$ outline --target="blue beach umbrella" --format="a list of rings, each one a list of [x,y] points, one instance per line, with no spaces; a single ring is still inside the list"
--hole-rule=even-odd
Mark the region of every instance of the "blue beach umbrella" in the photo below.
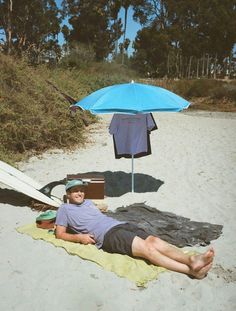
[[[189,107],[190,103],[178,95],[163,88],[146,84],[132,82],[131,83],[117,84],[100,89],[87,96],[75,104],[74,107],[79,107],[83,110],[87,110],[94,114],[122,113],[125,114],[141,114],[155,112],[178,112]],[[134,157],[132,154],[132,192],[134,192]]]
[[[84,98],[75,104],[75,105],[94,114],[119,113],[123,113],[132,114],[167,111],[170,112],[177,112],[187,108],[190,103],[178,95],[163,88],[146,84],[131,82],[132,83],[118,84],[106,87],[105,87],[94,92]]]

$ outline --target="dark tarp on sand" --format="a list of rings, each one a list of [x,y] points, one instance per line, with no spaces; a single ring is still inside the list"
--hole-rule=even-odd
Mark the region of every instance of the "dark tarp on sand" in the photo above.
[[[190,219],[167,212],[163,212],[148,206],[143,203],[136,203],[129,206],[117,208],[115,212],[108,211],[106,214],[116,219],[133,223],[143,228],[152,235],[157,236],[174,245],[180,247],[198,245],[205,246],[211,243],[209,242],[216,239],[221,235],[223,227],[222,225],[212,224],[205,222],[201,222],[191,221]]]

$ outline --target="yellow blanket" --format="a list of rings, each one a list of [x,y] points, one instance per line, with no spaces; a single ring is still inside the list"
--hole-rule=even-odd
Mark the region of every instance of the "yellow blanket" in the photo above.
[[[143,287],[147,287],[147,282],[152,280],[157,279],[160,272],[166,271],[166,269],[149,264],[144,261],[144,260],[132,258],[126,255],[115,254],[111,254],[106,252],[102,250],[98,250],[95,245],[81,245],[83,244],[69,242],[58,239],[56,239],[53,233],[49,233],[48,230],[42,229],[37,228],[35,224],[30,224],[17,228],[17,232],[29,235],[35,239],[42,239],[53,244],[58,247],[62,247],[70,254],[77,255],[82,258],[92,261],[98,264],[107,270],[111,271],[115,273],[121,277],[125,277],[131,281],[135,282],[137,286]]]

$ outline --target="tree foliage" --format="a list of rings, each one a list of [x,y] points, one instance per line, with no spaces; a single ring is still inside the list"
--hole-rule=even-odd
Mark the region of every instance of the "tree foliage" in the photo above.
[[[95,52],[96,58],[99,61],[104,59],[110,53],[114,50],[115,42],[121,35],[121,21],[117,19],[115,7],[110,5],[110,1],[104,0],[97,1],[89,0],[63,0],[63,8],[65,13],[69,18],[69,22],[72,28],[64,27],[64,34],[68,43],[70,44],[76,42],[92,47]]]
[[[20,0],[22,1],[14,0],[0,0],[0,28],[5,36],[5,41],[3,38],[3,49],[9,54],[17,53],[19,55],[26,53],[30,55],[32,59],[37,59],[40,55],[52,52],[59,56],[60,50],[57,39],[57,36],[60,31],[60,12],[54,0]]]
[[[217,72],[224,71],[232,72],[232,67],[236,67],[232,52],[236,39],[236,4],[235,0],[140,0],[62,0],[62,7],[58,9],[56,0],[0,0],[0,51],[20,56],[26,56],[33,64],[50,59],[56,60],[73,67],[88,64],[91,60],[102,61],[112,54],[117,62],[128,64],[128,48],[131,42],[126,36],[128,9],[133,8],[133,18],[144,27],[139,31],[133,44],[134,50],[132,61],[134,68],[145,74],[149,72],[151,76],[187,77],[200,76],[215,77]],[[64,33],[65,43],[63,54],[57,38],[60,32]],[[118,16],[122,7],[124,11],[124,21]],[[61,61],[61,55],[65,57]]]
[[[227,0],[223,1],[219,0],[181,0],[177,1],[173,0],[144,0],[141,4],[134,7],[134,18],[146,27],[139,31],[134,44],[135,53],[133,59],[135,66],[139,66],[143,73],[148,71],[152,67],[152,74],[158,76],[168,75],[172,71],[179,77],[191,75],[194,66],[196,76],[200,66],[200,61],[204,72],[207,64],[209,71],[216,65],[222,66],[226,57],[230,57],[236,40],[236,32],[232,30],[236,28],[236,5],[235,1]]]

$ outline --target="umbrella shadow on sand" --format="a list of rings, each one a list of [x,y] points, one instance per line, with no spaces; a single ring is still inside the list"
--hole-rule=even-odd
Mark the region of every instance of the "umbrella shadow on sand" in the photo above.
[[[126,173],[122,171],[118,171],[114,172],[110,171],[106,171],[104,172],[88,172],[85,174],[96,174],[103,175],[105,180],[105,195],[109,197],[118,197],[126,193],[131,192],[131,173]],[[134,191],[137,193],[153,192],[157,192],[160,187],[164,182],[149,175],[138,173],[134,173]]]
[[[126,173],[122,171],[111,172],[111,171],[100,172],[96,172],[88,172],[85,174],[97,175],[103,175],[105,180],[105,195],[109,197],[118,197],[126,193],[131,192],[131,173]],[[160,187],[164,182],[160,180],[156,179],[149,175],[138,173],[134,173],[134,188],[136,193],[157,192]],[[14,206],[31,206],[32,198],[24,194],[19,192],[12,189],[0,189],[0,203],[13,205]],[[52,183],[58,183],[58,181]]]

